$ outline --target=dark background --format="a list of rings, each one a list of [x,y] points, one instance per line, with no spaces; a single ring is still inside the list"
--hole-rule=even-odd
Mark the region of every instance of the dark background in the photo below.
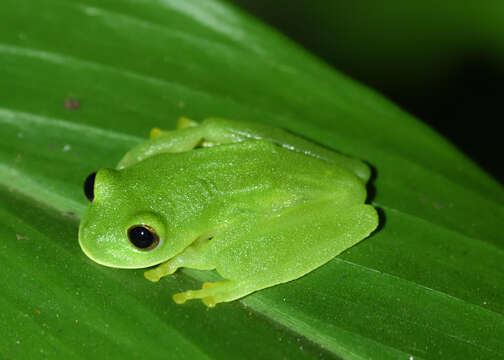
[[[504,174],[501,157],[501,121],[503,114],[501,102],[504,95],[504,1],[472,2],[462,5],[458,1],[446,0],[440,5],[434,2],[413,0],[406,1],[392,0],[377,1],[371,0],[315,0],[279,0],[272,2],[265,0],[231,0],[231,2],[273,26],[337,69],[380,92],[406,110],[436,129],[499,181],[504,184]],[[477,4],[487,4],[484,9]]]

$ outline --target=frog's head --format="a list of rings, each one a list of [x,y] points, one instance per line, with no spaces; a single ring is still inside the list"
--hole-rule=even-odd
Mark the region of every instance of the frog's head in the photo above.
[[[146,193],[142,187],[142,179],[125,179],[121,171],[106,169],[102,169],[92,174],[85,180],[84,191],[91,203],[81,221],[79,229],[79,242],[82,249],[89,258],[103,265],[120,268],[142,268],[158,264],[174,256],[179,250],[173,248],[167,239],[166,209],[156,209],[156,202],[151,194]]]

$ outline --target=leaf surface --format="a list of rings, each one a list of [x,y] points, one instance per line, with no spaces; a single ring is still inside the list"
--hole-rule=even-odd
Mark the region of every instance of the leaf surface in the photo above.
[[[501,358],[504,353],[504,256],[502,229],[504,189],[441,137],[373,91],[345,77],[257,21],[220,1],[135,0],[23,1],[3,0],[0,5],[0,190],[0,289],[0,354],[7,358],[35,357],[110,358],[344,358],[487,359]],[[381,213],[380,228],[373,236],[303,278],[250,295],[244,299],[206,310],[199,301],[175,306],[170,295],[183,289],[196,288],[216,274],[186,270],[155,284],[143,280],[142,270],[115,270],[95,264],[82,253],[77,242],[78,219],[87,207],[82,191],[83,178],[100,167],[113,167],[127,150],[146,137],[151,127],[173,128],[180,115],[199,120],[212,116],[264,123],[282,127],[331,148],[367,161],[376,170],[369,197]]]

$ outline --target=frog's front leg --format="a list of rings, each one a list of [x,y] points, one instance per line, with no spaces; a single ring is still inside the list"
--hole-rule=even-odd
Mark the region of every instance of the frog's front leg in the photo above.
[[[182,266],[180,260],[179,262],[179,257],[175,257],[175,258],[160,264],[154,268],[145,272],[144,273],[145,278],[153,282],[159,281],[162,277],[173,274],[178,268]]]
[[[184,267],[202,270],[211,270],[215,268],[215,266],[211,265],[203,255],[205,253],[204,246],[208,241],[206,238],[204,241],[198,241],[184,250],[183,252],[171,259],[144,273],[145,278],[156,283],[162,277],[173,274],[179,267]]]

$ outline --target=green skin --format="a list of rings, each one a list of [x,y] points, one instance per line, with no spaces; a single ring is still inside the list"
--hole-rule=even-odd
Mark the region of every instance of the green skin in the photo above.
[[[144,273],[147,280],[156,281],[182,267],[206,270],[215,269],[226,281],[203,284],[202,290],[191,290],[172,296],[177,303],[199,298],[208,306],[237,299],[258,290],[299,278],[322,265],[369,235],[379,225],[376,209],[366,203],[366,183],[370,174],[369,167],[360,161],[333,152],[276,128],[219,119],[208,119],[199,124],[182,118],[176,131],[152,130],[151,139],[139,144],[126,154],[115,169],[100,169],[95,177],[94,198],[80,224],[79,237],[80,246],[87,256],[103,265],[120,268],[142,268],[159,265]],[[160,239],[159,246],[149,250],[138,249],[128,239],[128,229],[136,225],[147,225],[155,231]]]

